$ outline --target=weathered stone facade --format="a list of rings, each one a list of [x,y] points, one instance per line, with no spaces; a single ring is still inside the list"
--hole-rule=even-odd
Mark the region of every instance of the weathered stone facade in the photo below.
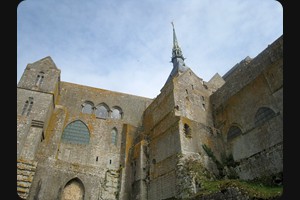
[[[201,171],[213,180],[217,177],[230,177],[233,173],[238,179],[251,180],[267,176],[271,177],[283,172],[283,40],[282,36],[253,59],[247,58],[235,66],[222,78],[218,73],[207,82],[198,77],[185,63],[174,30],[173,70],[158,96],[152,99],[60,81],[60,71],[49,56],[27,66],[17,88],[17,191],[20,197],[30,200],[76,199],[105,200],[121,199],[126,200],[141,199],[145,200],[172,199],[182,199],[192,197],[196,199],[248,199],[236,189],[229,188],[224,192],[205,197],[193,197],[201,188],[201,177],[195,169],[187,167],[189,162],[195,162]],[[221,168],[219,163],[224,163],[224,158],[232,158],[235,164]]]

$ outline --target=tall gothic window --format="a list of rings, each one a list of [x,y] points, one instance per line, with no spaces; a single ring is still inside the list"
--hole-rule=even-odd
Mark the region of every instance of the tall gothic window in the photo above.
[[[78,120],[77,120],[68,124],[65,128],[62,135],[62,141],[64,142],[78,144],[88,144],[90,139],[90,134],[88,128],[82,121]]]
[[[111,140],[112,144],[117,145],[117,141],[118,135],[117,129],[114,127],[111,132]]]
[[[271,109],[267,107],[261,107],[261,109],[260,107],[256,113],[255,118],[255,125],[257,126],[262,124],[274,117],[276,116],[275,112]]]

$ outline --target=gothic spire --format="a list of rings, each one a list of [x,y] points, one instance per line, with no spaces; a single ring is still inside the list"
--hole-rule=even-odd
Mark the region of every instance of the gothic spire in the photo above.
[[[171,22],[171,23],[173,27],[173,41],[172,56],[171,61],[173,64],[173,68],[166,82],[167,82],[180,73],[182,73],[186,71],[186,70],[190,68],[186,66],[184,62],[184,58],[180,47],[179,47],[177,39],[173,22]]]
[[[179,46],[176,35],[175,31],[174,24],[172,21],[171,23],[173,27],[173,41],[172,56],[172,61],[174,64],[174,59],[177,58],[182,58],[180,59],[184,60],[184,58],[180,47]]]

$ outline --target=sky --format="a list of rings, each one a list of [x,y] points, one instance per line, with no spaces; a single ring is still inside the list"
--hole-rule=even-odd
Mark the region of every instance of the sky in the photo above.
[[[24,0],[17,6],[17,83],[18,83],[27,65],[49,56],[61,71],[61,81],[69,82],[119,92],[150,98],[156,98],[173,68],[171,61],[173,41],[173,35],[171,22],[174,22],[177,39],[181,48],[186,64],[194,73],[205,81],[209,81],[216,73],[222,76],[236,64],[248,56],[252,59],[283,34],[283,9],[281,4],[274,0],[158,0],[71,0]]]

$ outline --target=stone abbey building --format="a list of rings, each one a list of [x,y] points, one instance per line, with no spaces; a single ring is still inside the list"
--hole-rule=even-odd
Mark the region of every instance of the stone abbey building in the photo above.
[[[250,180],[273,176],[274,181],[281,181],[283,170],[283,36],[280,37],[254,58],[248,57],[234,66],[222,77],[217,73],[207,82],[200,78],[186,64],[173,27],[173,42],[172,57],[173,69],[157,97],[153,99],[66,82],[59,79],[61,71],[49,56],[28,65],[17,85],[17,193],[21,198],[31,200],[82,200],[136,200],[184,199],[191,196],[201,190],[201,173],[213,179],[220,177]],[[189,166],[198,166],[197,170]]]

